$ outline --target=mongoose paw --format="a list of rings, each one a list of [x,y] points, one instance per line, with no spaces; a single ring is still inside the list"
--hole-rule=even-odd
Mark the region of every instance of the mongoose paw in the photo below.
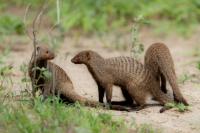
[[[179,103],[183,103],[186,107],[187,106],[189,105],[187,101],[182,97],[183,98],[178,98],[175,96],[174,95],[174,100]]]
[[[107,103],[103,105],[105,106],[104,107],[107,109],[111,109],[111,104]]]
[[[164,108],[161,108],[159,112],[162,113],[167,110],[163,107]]]

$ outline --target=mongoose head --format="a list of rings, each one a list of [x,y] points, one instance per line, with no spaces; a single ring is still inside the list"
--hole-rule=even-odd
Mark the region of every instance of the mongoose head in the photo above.
[[[36,48],[36,55],[38,60],[50,60],[54,59],[55,55],[54,53],[48,46],[44,45],[37,45]]]
[[[91,52],[92,51],[83,51],[79,53],[75,56],[73,56],[75,57],[71,59],[71,63],[72,62],[76,64],[83,64],[88,63],[91,58],[90,56]]]
[[[86,50],[84,51],[83,51],[79,53],[75,56],[73,56],[75,57],[71,59],[71,63],[72,62],[76,64],[87,64],[94,59],[96,59],[100,57],[101,58],[96,52],[90,50]]]

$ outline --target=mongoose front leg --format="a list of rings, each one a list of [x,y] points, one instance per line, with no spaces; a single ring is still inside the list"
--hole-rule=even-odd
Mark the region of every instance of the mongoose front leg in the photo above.
[[[167,93],[166,84],[166,80],[165,76],[161,73],[160,75],[161,81],[161,90],[165,93]]]
[[[108,85],[105,85],[106,97],[107,102],[110,106],[111,105],[112,93],[112,86],[114,85],[110,84],[106,84]]]
[[[98,85],[98,89],[99,101],[101,103],[103,103],[104,94],[105,92],[105,88],[104,88],[100,85]]]
[[[47,99],[51,94],[50,90],[51,88],[50,89],[51,85],[50,83],[46,83],[44,86],[42,94],[43,98],[43,101]]]

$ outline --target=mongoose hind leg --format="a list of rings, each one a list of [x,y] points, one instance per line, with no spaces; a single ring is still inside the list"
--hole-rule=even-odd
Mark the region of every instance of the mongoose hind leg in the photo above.
[[[131,96],[128,92],[126,88],[122,87],[121,88],[121,89],[123,96],[125,100],[123,101],[112,101],[111,104],[114,105],[130,106],[132,106],[130,107],[137,106],[133,104],[133,100]]]
[[[136,104],[136,106],[132,108],[136,111],[138,111],[144,109],[146,106],[146,92],[145,92],[139,87],[134,87],[138,89],[136,91],[136,89],[133,91],[132,91],[131,95]]]
[[[160,75],[161,81],[161,89],[166,95],[167,91],[166,84],[166,80],[165,76],[161,73]]]
[[[154,89],[151,90],[153,97],[154,95],[155,100],[157,100],[163,107],[166,103],[170,102],[173,102],[173,100],[169,99],[165,93],[164,93],[159,89],[156,90]]]
[[[189,105],[185,98],[182,96],[175,95],[175,93],[173,93],[174,98],[174,102],[175,101],[178,103],[182,103],[187,106]]]
[[[112,90],[113,84],[105,84],[104,86],[106,93],[106,98],[107,104],[111,105],[112,94]]]

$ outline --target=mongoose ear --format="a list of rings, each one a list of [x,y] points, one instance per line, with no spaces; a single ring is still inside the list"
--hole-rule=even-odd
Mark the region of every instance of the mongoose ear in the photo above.
[[[40,50],[40,47],[38,46],[36,46],[36,54],[37,56]]]
[[[86,55],[88,62],[91,58],[89,51],[88,53],[87,51]]]
[[[40,49],[40,47],[38,45],[36,48],[36,51],[39,51]]]

